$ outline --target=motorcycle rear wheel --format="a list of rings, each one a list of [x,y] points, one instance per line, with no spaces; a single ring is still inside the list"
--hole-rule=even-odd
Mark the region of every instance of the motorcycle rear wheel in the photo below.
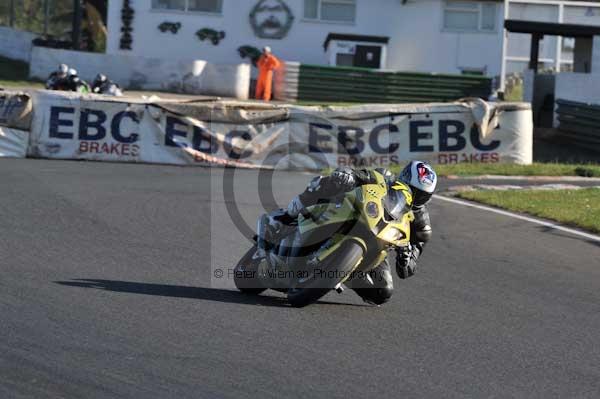
[[[331,278],[327,277],[325,278],[313,276],[308,280],[300,282],[294,287],[288,290],[287,297],[290,304],[294,307],[303,307],[315,302],[325,295],[339,284],[345,275],[351,273],[358,262],[364,255],[364,249],[358,242],[351,240],[345,242],[318,267],[324,271],[331,272],[335,277]]]
[[[266,290],[266,288],[259,288],[260,286],[257,273],[260,260],[252,259],[257,249],[256,244],[253,247],[249,249],[243,257],[239,261],[234,270],[234,282],[238,290],[244,293],[254,295],[258,295]]]

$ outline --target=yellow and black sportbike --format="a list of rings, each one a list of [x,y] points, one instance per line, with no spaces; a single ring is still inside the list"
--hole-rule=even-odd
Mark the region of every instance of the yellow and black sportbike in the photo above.
[[[265,248],[266,257],[258,257],[256,243],[240,260],[234,271],[234,281],[240,291],[252,294],[259,294],[267,289],[272,289],[286,293],[291,306],[302,307],[313,303],[332,290],[342,293],[344,283],[362,274],[367,275],[384,261],[390,249],[410,245],[410,224],[414,217],[411,209],[412,193],[408,186],[400,182],[389,185],[380,173],[375,172],[375,183],[360,186],[325,203],[311,206],[293,223],[282,209],[262,217],[268,217],[271,229],[265,241],[271,243]]]

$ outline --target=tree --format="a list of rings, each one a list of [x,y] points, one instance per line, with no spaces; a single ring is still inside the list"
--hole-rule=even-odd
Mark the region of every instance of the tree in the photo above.
[[[11,6],[14,7],[14,17],[13,26],[18,29],[41,34],[53,39],[70,41],[72,37],[74,17],[74,0],[1,0],[0,5],[0,25],[8,25],[10,21],[10,14]],[[81,27],[81,48],[93,51],[104,51],[106,40],[106,20],[108,0],[83,0]]]

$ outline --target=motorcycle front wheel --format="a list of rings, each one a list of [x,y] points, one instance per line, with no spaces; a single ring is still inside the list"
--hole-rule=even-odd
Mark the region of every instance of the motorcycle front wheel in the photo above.
[[[258,276],[258,267],[260,263],[260,260],[252,259],[257,249],[256,245],[252,246],[240,260],[234,270],[234,282],[238,290],[247,294],[257,295],[265,291],[265,288],[260,288],[260,282]]]
[[[315,271],[308,271],[310,277],[297,280],[295,286],[289,289],[287,295],[288,301],[294,307],[303,307],[315,302],[332,290],[342,281],[344,277],[352,272],[357,264],[364,255],[364,249],[358,242],[351,240],[345,242],[333,253],[326,258],[317,268],[324,273],[312,273]]]

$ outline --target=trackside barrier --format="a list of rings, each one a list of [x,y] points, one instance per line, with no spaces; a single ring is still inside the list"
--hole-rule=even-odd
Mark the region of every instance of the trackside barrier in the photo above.
[[[559,99],[556,102],[557,106],[556,110],[559,124],[558,129],[563,132],[565,137],[567,137],[574,143],[600,152],[600,105],[596,105]]]
[[[32,108],[32,103],[30,97],[26,94],[22,93],[6,92],[0,91],[0,157],[13,157],[22,158],[26,156],[29,140],[29,131],[31,126]]]
[[[29,32],[11,28],[6,26],[0,26],[0,56],[25,62],[30,62],[30,55],[32,46],[32,42],[38,35]],[[5,8],[10,3],[2,1]]]
[[[32,102],[30,96],[24,93],[18,92],[0,91],[0,126],[2,126],[24,130],[30,130],[32,114]]]
[[[9,128],[0,125],[0,158],[8,157],[13,158],[25,158],[29,139],[29,132],[21,130]]]
[[[423,159],[435,163],[478,162],[508,162],[528,164],[532,162],[532,118],[529,104],[489,104],[480,100],[435,104],[369,105],[349,107],[307,107],[230,101],[188,102],[177,101],[147,102],[131,99],[113,100],[93,95],[41,91],[33,94],[34,114],[28,151],[30,157],[187,165],[230,165],[254,168],[303,169],[320,169],[330,166],[350,166],[383,167],[413,159]]]

